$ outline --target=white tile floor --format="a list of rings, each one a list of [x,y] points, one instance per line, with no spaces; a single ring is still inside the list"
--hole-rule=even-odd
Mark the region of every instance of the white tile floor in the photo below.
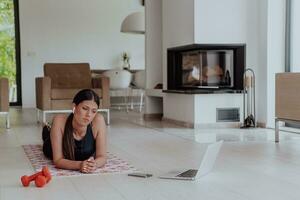
[[[169,124],[158,122],[143,122],[140,113],[130,113],[113,111],[111,124],[108,130],[108,149],[141,170],[154,174],[152,178],[145,179],[129,177],[125,174],[84,176],[76,177],[55,177],[45,188],[37,188],[32,185],[27,188],[22,187],[19,180],[20,176],[34,172],[21,147],[22,144],[34,144],[41,143],[41,126],[35,122],[35,109],[11,109],[11,130],[5,130],[4,118],[0,120],[0,199],[70,199],[74,200],[81,199],[87,200],[98,199],[135,199],[139,200],[146,199],[183,199],[221,199],[237,200],[250,199],[300,199],[300,135],[293,133],[280,132],[281,140],[279,144],[274,144],[274,131],[267,129],[204,129],[196,130],[184,128]],[[219,140],[225,141],[215,167],[211,173],[194,182],[187,181],[165,180],[157,178],[160,174],[173,169],[197,167],[200,161],[207,144]]]

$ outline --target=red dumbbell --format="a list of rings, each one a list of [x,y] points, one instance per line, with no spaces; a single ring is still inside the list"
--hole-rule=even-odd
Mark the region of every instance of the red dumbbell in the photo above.
[[[48,177],[49,180],[48,181],[52,180],[51,179],[51,174],[47,166],[44,166],[42,169],[42,171],[36,173],[30,176],[25,175],[21,177],[21,181],[23,186],[25,187],[29,186],[30,182],[36,179],[39,175],[44,175],[42,176]]]
[[[50,176],[38,175],[35,180],[35,183],[36,187],[42,187],[51,180],[51,174]]]

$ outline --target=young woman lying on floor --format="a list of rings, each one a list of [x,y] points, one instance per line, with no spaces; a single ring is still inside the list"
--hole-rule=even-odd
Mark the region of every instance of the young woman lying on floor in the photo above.
[[[103,166],[106,162],[106,125],[103,116],[97,112],[99,105],[99,97],[95,92],[89,89],[85,89],[78,92],[73,99],[73,112],[69,116],[61,114],[54,116],[50,134],[45,126],[43,130],[43,152],[48,158],[53,159],[54,164],[58,168],[74,170],[78,170],[84,173],[92,173],[99,167]]]

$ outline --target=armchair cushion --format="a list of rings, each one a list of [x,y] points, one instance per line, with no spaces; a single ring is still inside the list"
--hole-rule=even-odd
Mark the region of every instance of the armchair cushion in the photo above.
[[[76,88],[78,89],[52,89],[51,92],[51,99],[55,100],[60,99],[58,100],[67,99],[73,99],[77,92],[81,90],[81,88]],[[98,95],[99,97],[103,96],[101,94],[101,89],[93,89]]]
[[[90,67],[88,63],[46,63],[44,66],[44,74],[46,77],[50,77],[52,82],[51,88],[60,88],[58,89],[65,88],[71,88],[75,89],[80,88],[91,88],[91,76]]]

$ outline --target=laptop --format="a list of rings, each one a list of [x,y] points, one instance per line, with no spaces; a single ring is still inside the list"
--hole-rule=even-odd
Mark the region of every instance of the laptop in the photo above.
[[[172,171],[166,174],[159,176],[159,178],[166,179],[170,179],[189,180],[195,180],[204,175],[205,175],[210,172],[213,167],[220,150],[221,147],[224,141],[220,141],[209,145],[208,146],[205,153],[200,165],[199,169],[192,169],[180,171]]]

